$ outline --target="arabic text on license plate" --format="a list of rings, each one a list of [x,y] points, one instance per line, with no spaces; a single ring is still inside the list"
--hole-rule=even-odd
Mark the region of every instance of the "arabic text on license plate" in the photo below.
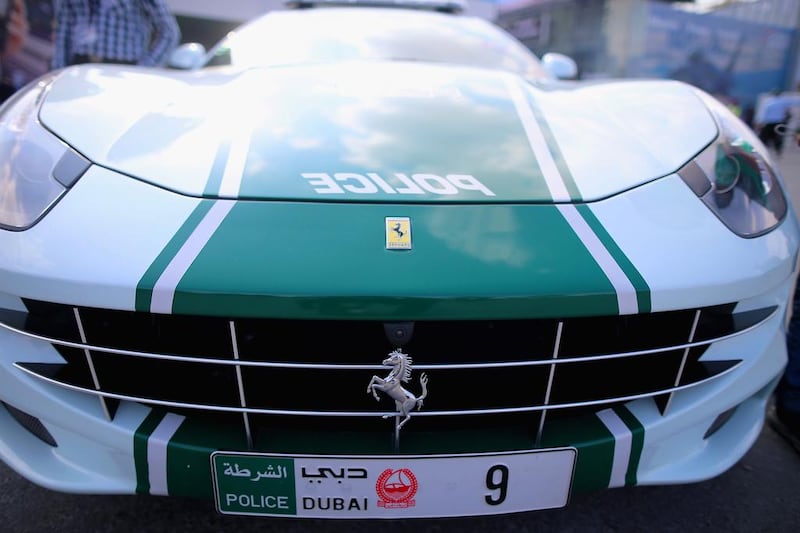
[[[562,507],[568,502],[577,451],[571,448],[549,450],[469,455],[351,457],[347,456],[294,456],[223,452],[212,453],[211,459],[217,508],[221,513],[230,514],[290,516],[317,518],[397,518],[462,516],[505,513]]]

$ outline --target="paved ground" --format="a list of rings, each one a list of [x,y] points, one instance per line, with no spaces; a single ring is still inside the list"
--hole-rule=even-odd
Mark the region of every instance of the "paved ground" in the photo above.
[[[316,522],[228,517],[218,516],[209,502],[151,497],[102,497],[59,494],[37,487],[0,464],[0,531],[7,532],[158,532],[190,531],[195,532],[345,532],[378,531],[382,533],[403,532],[512,532],[535,531],[560,532],[625,532],[629,531],[668,532],[702,531],[747,532],[797,532],[800,528],[800,457],[767,426],[752,450],[730,471],[712,480],[692,485],[664,487],[639,487],[613,490],[575,499],[566,509],[501,517],[450,520],[367,523]],[[779,161],[794,205],[800,206],[800,148],[790,145]]]
[[[61,494],[42,489],[24,480],[4,466],[0,466],[0,531],[13,533],[36,532],[102,532],[125,533],[190,531],[194,533],[213,532],[356,533],[365,532],[396,533],[577,532],[742,532],[797,533],[800,522],[800,456],[769,428],[765,428],[755,446],[740,463],[723,475],[708,481],[691,485],[616,489],[574,499],[566,509],[497,517],[399,522],[332,522],[242,518],[219,516],[207,501],[129,496],[102,497]]]

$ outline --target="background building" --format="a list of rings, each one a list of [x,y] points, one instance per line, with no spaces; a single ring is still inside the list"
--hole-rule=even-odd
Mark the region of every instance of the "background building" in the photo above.
[[[735,101],[745,110],[752,110],[759,94],[775,89],[795,87],[798,44],[798,19],[800,8],[799,0],[753,0],[744,2],[669,2],[650,0],[522,0],[501,4],[497,22],[519,38],[538,55],[551,51],[563,52],[576,60],[583,78],[673,78],[691,83],[723,99]]]

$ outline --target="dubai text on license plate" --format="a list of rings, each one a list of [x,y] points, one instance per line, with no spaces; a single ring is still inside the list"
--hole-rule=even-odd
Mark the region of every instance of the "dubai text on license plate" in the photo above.
[[[211,458],[216,504],[220,513],[231,514],[287,516],[318,518],[402,518],[445,517],[508,513],[562,507],[568,502],[577,453],[574,448],[483,454],[419,456],[295,456],[230,452],[215,452]]]

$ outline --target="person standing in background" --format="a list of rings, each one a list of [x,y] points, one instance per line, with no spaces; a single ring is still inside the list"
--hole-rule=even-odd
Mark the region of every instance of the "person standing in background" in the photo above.
[[[754,120],[755,130],[759,138],[768,148],[772,148],[778,157],[782,154],[783,148],[784,136],[789,115],[791,104],[790,100],[778,90],[773,90],[770,94],[765,96],[759,100],[755,113]]]
[[[800,454],[800,280],[795,280],[795,287],[791,304],[792,312],[787,331],[787,350],[788,362],[780,381],[775,391],[774,404],[769,412],[769,421],[774,430],[785,439]],[[795,142],[800,148],[800,130],[794,128]]]
[[[51,66],[57,68],[79,63],[112,63],[157,66],[162,64],[180,39],[180,31],[176,20],[166,5],[166,0],[56,0],[56,28],[54,53]]]
[[[3,67],[5,60],[18,52],[24,44],[28,33],[28,24],[25,0],[0,0],[0,102],[5,101],[14,91],[14,87]]]
[[[769,413],[769,421],[774,430],[785,439],[800,454],[800,284],[796,284],[794,295],[791,303],[793,310],[787,333],[787,347],[788,361],[787,366],[775,392],[774,406]]]
[[[0,0],[0,57],[5,58],[18,52],[24,43],[28,30],[25,0]]]

